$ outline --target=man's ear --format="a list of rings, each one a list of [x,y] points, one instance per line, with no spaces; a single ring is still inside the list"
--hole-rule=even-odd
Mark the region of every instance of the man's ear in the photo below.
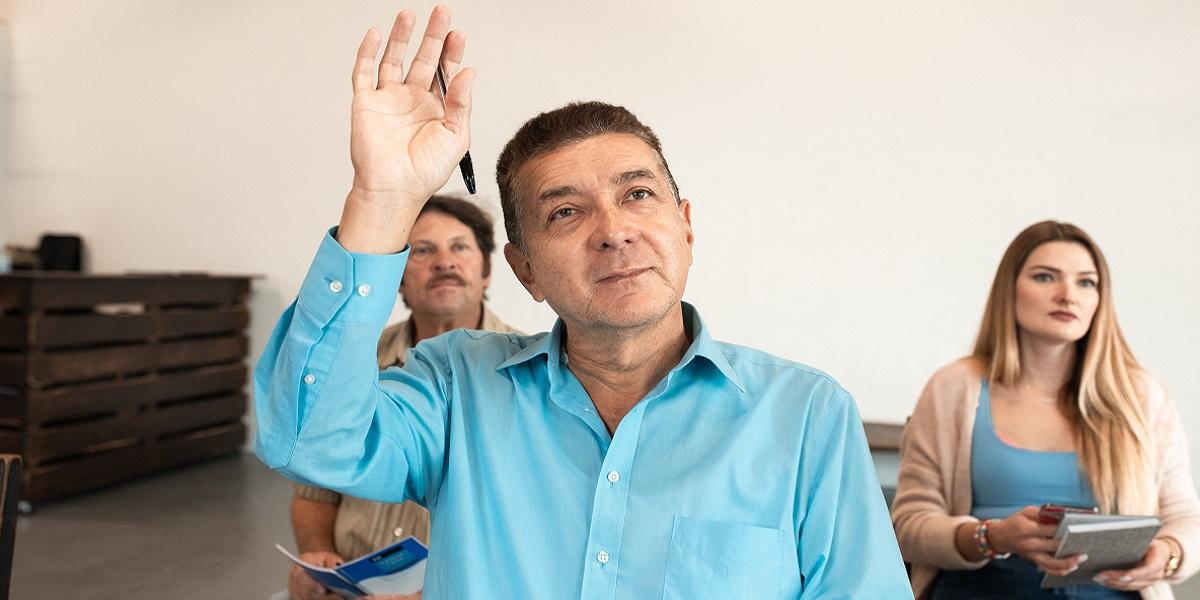
[[[517,278],[536,302],[543,302],[545,298],[540,291],[535,280],[530,264],[524,252],[512,243],[506,243],[504,250],[504,255],[507,261]]]
[[[691,205],[689,200],[685,199],[681,199],[678,205],[678,209],[686,227],[686,240],[689,246],[694,246],[694,236],[691,218]]]

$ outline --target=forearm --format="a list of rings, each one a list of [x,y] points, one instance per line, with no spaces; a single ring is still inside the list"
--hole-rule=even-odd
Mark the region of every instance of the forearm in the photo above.
[[[986,558],[980,550],[977,540],[975,538],[975,533],[979,526],[977,522],[972,521],[961,523],[957,528],[955,532],[955,546],[961,556],[968,562],[976,562],[984,560]]]
[[[336,517],[338,508],[336,504],[293,496],[291,511],[291,517],[294,535],[300,553],[324,551],[336,553],[335,532]]]

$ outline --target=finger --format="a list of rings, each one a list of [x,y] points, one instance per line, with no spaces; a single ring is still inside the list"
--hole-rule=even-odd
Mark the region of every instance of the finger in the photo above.
[[[447,35],[443,48],[440,63],[444,80],[448,86],[450,81],[459,73],[465,50],[465,34],[459,30],[453,30]],[[429,91],[441,96],[440,84],[434,78]]]
[[[1020,544],[1025,551],[1041,552],[1051,556],[1057,551],[1060,544],[1060,540],[1035,537],[1023,539]]]
[[[418,86],[423,89],[429,89],[433,81],[435,71],[442,53],[443,45],[448,33],[451,14],[449,9],[444,6],[436,6],[433,11],[419,47],[405,79],[406,83]]]
[[[1061,559],[1055,558],[1046,553],[1033,553],[1029,558],[1039,566],[1043,570],[1049,573],[1057,575],[1065,575],[1075,570],[1079,562],[1078,557],[1063,558]]]
[[[472,68],[462,69],[458,74],[449,84],[449,88],[445,103],[445,112],[444,127],[457,134],[465,134],[469,136],[469,126],[472,103],[471,90],[474,78],[474,72]]]
[[[352,75],[352,85],[355,93],[374,89],[373,74],[374,61],[379,48],[381,34],[374,28],[370,28],[359,46],[356,61]]]
[[[389,83],[403,83],[403,63],[415,23],[415,15],[410,11],[406,9],[399,12],[396,17],[389,35],[379,67],[378,75],[378,86],[382,87]]]
[[[1154,582],[1152,581],[1144,581],[1130,576],[1124,571],[1105,571],[1096,575],[1093,579],[1107,587],[1114,589],[1123,590],[1139,589]]]

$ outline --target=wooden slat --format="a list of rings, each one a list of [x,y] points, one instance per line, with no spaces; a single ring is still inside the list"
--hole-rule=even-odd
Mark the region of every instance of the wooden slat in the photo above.
[[[40,277],[34,280],[28,296],[27,305],[22,309],[49,309],[84,308],[102,304],[127,303],[140,303],[151,297],[155,282],[147,279],[115,277],[98,277],[75,275],[61,275],[50,277]]]
[[[138,303],[170,305],[236,304],[244,301],[249,292],[251,277],[156,274],[150,275],[86,275],[75,273],[49,272],[27,272],[0,275],[0,311],[29,311],[37,309],[55,310],[69,308],[88,308],[99,304],[122,303]]]
[[[27,369],[27,360],[23,353],[4,352],[0,354],[0,385],[4,385],[21,386],[25,384],[25,380]]]
[[[30,364],[26,384],[32,388],[43,388],[55,385],[113,377],[124,377],[148,372],[156,367],[160,353],[155,345],[143,344],[139,345],[108,346],[88,349],[29,353]]]
[[[209,338],[193,339],[158,344],[157,368],[167,369],[198,365],[222,363],[240,359],[247,353],[248,342],[245,336],[238,335]]]
[[[33,424],[78,417],[100,412],[121,410],[127,407],[164,400],[214,395],[222,392],[240,390],[246,382],[247,370],[242,363],[199,367],[199,368],[163,374],[142,376],[123,380],[86,383],[44,390],[26,390],[15,395],[0,394],[0,416],[24,418]]]
[[[80,455],[92,452],[94,448],[111,445],[115,442],[126,441],[136,441],[145,434],[140,431],[141,420],[130,414],[111,414],[103,417],[47,428],[33,428],[27,431],[25,454],[27,461],[32,465],[42,464],[65,456]]]
[[[156,314],[158,336],[165,339],[230,332],[240,332],[246,328],[249,318],[247,308],[240,306],[213,309],[165,311]]]
[[[153,336],[154,321],[152,317],[144,314],[105,315],[101,314],[57,314],[35,313],[27,317],[23,339],[0,339],[0,344],[5,347],[28,348],[34,347],[45,348],[75,347],[106,343],[117,343],[147,340]]]
[[[240,422],[219,426],[160,441],[154,444],[155,464],[158,468],[165,468],[229,454],[238,450],[245,441],[246,433],[245,426]]]
[[[868,445],[871,450],[887,450],[894,451],[899,450],[901,437],[903,426],[894,424],[866,422],[864,425],[868,442]]]
[[[23,316],[0,314],[0,349],[20,349],[28,346],[29,330],[28,319]]]
[[[23,432],[18,428],[10,428],[0,428],[0,453],[20,454],[22,451],[22,446]]]
[[[239,421],[245,413],[246,405],[246,396],[241,393],[232,394],[156,407],[150,410],[145,416],[143,431],[145,435],[159,436]]]
[[[242,302],[249,292],[249,278],[225,278],[178,276],[159,280],[155,289],[154,301],[159,304],[168,305],[233,304]]]
[[[32,502],[66,495],[139,476],[151,470],[152,466],[144,459],[144,447],[132,445],[104,450],[91,455],[26,469],[24,498]]]
[[[44,390],[27,390],[16,400],[22,404],[28,425],[34,425],[54,421],[79,418],[87,415],[108,412],[115,412],[153,400],[156,388],[154,378],[141,377],[123,380],[109,380]]]
[[[247,380],[247,367],[240,363],[207,366],[160,375],[157,380],[159,386],[154,397],[161,401],[217,394],[221,392],[240,390]]]

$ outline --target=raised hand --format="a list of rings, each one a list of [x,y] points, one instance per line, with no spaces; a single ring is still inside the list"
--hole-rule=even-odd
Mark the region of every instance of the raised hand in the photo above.
[[[352,104],[351,157],[354,168],[354,182],[344,210],[337,238],[349,251],[383,253],[399,251],[406,241],[408,231],[427,198],[438,191],[446,182],[470,144],[469,122],[473,71],[460,68],[465,48],[465,36],[460,31],[450,31],[450,10],[441,6],[434,8],[414,58],[406,72],[402,63],[414,29],[415,15],[406,9],[397,15],[383,51],[383,56],[375,66],[382,38],[377,29],[369,29],[359,48],[352,76],[354,95]],[[435,72],[440,62],[449,88],[444,100],[436,91]]]

